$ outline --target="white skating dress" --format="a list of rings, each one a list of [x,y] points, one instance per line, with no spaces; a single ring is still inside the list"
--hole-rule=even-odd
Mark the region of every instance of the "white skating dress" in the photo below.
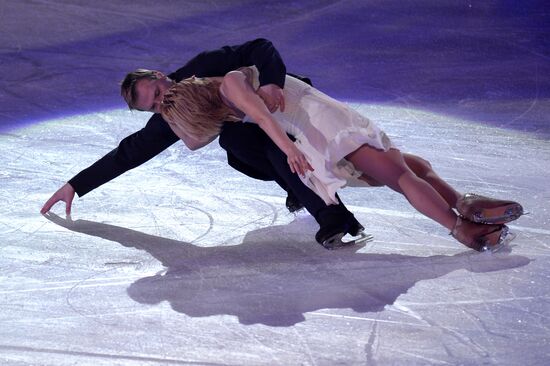
[[[357,179],[363,173],[359,171],[344,157],[365,144],[380,150],[386,151],[395,147],[386,134],[370,120],[345,104],[332,98],[303,82],[287,75],[284,88],[285,106],[285,112],[276,111],[273,115],[286,132],[296,137],[296,145],[306,157],[314,171],[308,171],[302,181],[328,204],[338,204],[335,195],[337,190],[347,185],[352,186],[368,186],[367,182]],[[255,90],[259,89],[258,72],[254,66],[240,69],[246,73]],[[252,122],[246,115],[243,121]]]

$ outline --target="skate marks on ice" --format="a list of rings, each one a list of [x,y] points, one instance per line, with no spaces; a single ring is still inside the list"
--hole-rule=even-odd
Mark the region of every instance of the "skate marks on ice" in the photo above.
[[[291,326],[305,320],[304,314],[324,309],[351,309],[359,313],[380,312],[420,281],[438,278],[461,269],[476,273],[499,271],[524,266],[531,262],[528,258],[516,255],[481,255],[468,250],[452,256],[437,255],[428,257],[419,257],[395,254],[357,253],[358,246],[336,251],[327,251],[317,244],[293,239],[300,238],[301,224],[297,222],[250,231],[239,245],[212,247],[201,247],[185,242],[147,234],[127,228],[85,220],[68,221],[50,212],[46,217],[53,222],[75,232],[98,237],[146,252],[160,262],[166,268],[163,272],[136,280],[126,291],[133,300],[143,304],[158,304],[166,300],[175,311],[194,317],[204,317],[216,315],[234,315],[243,324],[262,324],[272,326]]]

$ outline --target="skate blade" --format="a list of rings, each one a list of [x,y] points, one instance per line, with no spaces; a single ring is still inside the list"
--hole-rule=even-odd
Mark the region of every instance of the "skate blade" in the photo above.
[[[338,249],[355,245],[372,241],[374,239],[373,235],[362,232],[356,236],[349,240],[343,240],[345,234],[341,233],[337,234],[334,236],[326,240],[322,244],[322,246],[329,250]]]
[[[485,246],[481,248],[481,252],[497,253],[498,252],[503,251],[510,248],[510,243],[515,239],[517,235],[514,232],[510,231],[508,227],[506,227],[504,233],[504,234],[496,245],[492,246]]]

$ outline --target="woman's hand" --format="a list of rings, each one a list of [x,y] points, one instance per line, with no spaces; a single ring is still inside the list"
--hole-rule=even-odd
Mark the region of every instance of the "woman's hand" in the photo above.
[[[303,176],[307,170],[313,171],[313,169],[307,160],[304,154],[292,143],[289,148],[287,154],[286,152],[287,157],[287,161],[292,172],[297,173]]]

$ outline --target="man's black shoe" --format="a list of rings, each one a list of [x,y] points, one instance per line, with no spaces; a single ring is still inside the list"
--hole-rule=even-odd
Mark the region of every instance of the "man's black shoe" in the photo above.
[[[364,232],[365,228],[356,220],[354,216],[352,216],[352,222],[348,233],[352,236],[357,236]]]
[[[340,210],[336,211],[323,212],[318,215],[318,220],[321,226],[315,237],[316,241],[324,247],[329,250],[351,245],[372,239],[372,236],[364,234],[364,228],[349,211],[343,211]],[[347,242],[343,242],[342,239],[347,233],[355,237],[359,236],[359,238]]]
[[[301,203],[291,191],[288,191],[287,194],[286,202],[285,203],[286,207],[290,213],[293,213],[304,208],[303,204]]]
[[[327,249],[332,250],[343,246],[341,238],[342,239],[350,229],[350,224],[344,223],[340,225],[325,226],[320,228],[318,232],[316,233],[315,238],[317,242]]]

